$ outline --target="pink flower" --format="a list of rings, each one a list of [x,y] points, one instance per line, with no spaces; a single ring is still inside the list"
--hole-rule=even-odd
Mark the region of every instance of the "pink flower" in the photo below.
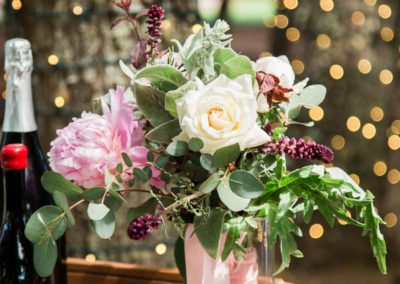
[[[126,152],[132,160],[134,166],[142,168],[146,166],[148,149],[141,146],[144,139],[142,128],[139,122],[134,120],[133,115],[133,108],[135,107],[124,100],[124,88],[118,86],[114,94],[112,94],[111,105],[110,107],[103,102],[103,115],[83,112],[80,118],[74,118],[72,122],[63,129],[57,131],[57,138],[51,142],[51,148],[48,154],[51,167],[56,172],[60,173],[66,178],[73,181],[77,184],[86,188],[98,186],[104,186],[104,171],[106,167],[113,173],[117,164],[122,162],[121,152]],[[162,189],[165,183],[160,178],[160,171],[151,167],[152,173],[151,184]]]

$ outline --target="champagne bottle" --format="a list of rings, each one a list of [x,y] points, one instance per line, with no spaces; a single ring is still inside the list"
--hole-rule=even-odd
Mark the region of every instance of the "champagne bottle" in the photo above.
[[[27,218],[37,209],[45,205],[51,204],[51,195],[42,188],[40,181],[41,177],[44,172],[50,170],[49,166],[41,148],[38,138],[36,121],[35,121],[32,97],[31,76],[33,68],[33,62],[31,48],[28,40],[16,38],[7,41],[5,45],[5,69],[7,73],[7,94],[4,119],[3,122],[3,133],[0,144],[0,148],[7,144],[18,143],[23,143],[28,149],[28,164],[25,170],[25,179],[24,181],[26,190],[24,202],[26,207]],[[67,283],[66,273],[65,252],[65,241],[62,237],[57,243],[59,248],[59,258],[52,276],[46,279],[44,283],[59,284]],[[0,184],[0,192],[4,192],[5,188]],[[0,177],[4,174],[0,171]],[[0,208],[0,212],[5,211]]]

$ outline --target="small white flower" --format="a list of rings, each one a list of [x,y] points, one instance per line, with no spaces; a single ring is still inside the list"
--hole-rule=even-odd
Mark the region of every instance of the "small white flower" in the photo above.
[[[191,138],[199,138],[204,142],[204,146],[201,152],[211,154],[223,147],[238,143],[241,149],[255,147],[270,142],[270,137],[257,125],[257,105],[252,84],[251,76],[247,75],[240,76],[233,80],[221,74],[219,77],[207,85],[199,84],[197,90],[190,91],[183,97],[177,101],[177,110],[182,133],[174,139],[179,140],[187,141]]]

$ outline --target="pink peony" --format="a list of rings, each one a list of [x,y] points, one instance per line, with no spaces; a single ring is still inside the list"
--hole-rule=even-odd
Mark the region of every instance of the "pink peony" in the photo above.
[[[63,175],[66,179],[74,181],[77,184],[86,188],[105,185],[104,180],[104,169],[107,167],[111,172],[114,171],[118,163],[122,162],[121,152],[125,152],[130,156],[135,167],[143,168],[147,162],[147,154],[149,150],[141,145],[144,139],[143,135],[142,128],[139,122],[134,120],[133,113],[134,105],[127,103],[124,99],[124,88],[118,86],[114,94],[112,94],[111,105],[109,108],[103,101],[103,115],[83,112],[80,118],[74,118],[72,122],[63,129],[57,131],[57,138],[51,142],[51,148],[48,154],[51,167],[54,171]],[[165,185],[160,178],[160,171],[152,167],[152,178],[149,182],[153,185],[160,188]]]

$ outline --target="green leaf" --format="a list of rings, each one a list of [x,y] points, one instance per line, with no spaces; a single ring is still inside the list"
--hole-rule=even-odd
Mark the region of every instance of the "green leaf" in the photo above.
[[[103,239],[110,239],[113,234],[115,230],[115,217],[113,212],[109,211],[102,219],[94,221],[92,221],[92,225],[98,236]]]
[[[199,138],[191,138],[189,141],[189,149],[194,152],[197,152],[201,150],[204,146],[204,145],[203,141]]]
[[[235,212],[241,211],[245,209],[248,205],[249,204],[251,199],[241,197],[236,194],[231,190],[228,179],[226,178],[221,180],[222,181],[218,184],[217,191],[219,196],[222,202],[231,210]]]
[[[173,118],[169,113],[164,107],[165,103],[165,94],[162,92],[149,86],[142,85],[138,83],[135,83],[134,88],[135,90],[136,102],[143,114],[149,121],[155,127],[172,120]]]
[[[221,179],[219,173],[215,173],[210,176],[200,185],[199,190],[199,191],[207,194],[214,190],[218,185]]]
[[[323,198],[319,197],[316,196],[315,199],[316,205],[317,205],[319,210],[324,217],[327,221],[331,228],[332,227],[334,226],[335,217],[334,212],[330,206],[330,201]]]
[[[232,145],[221,148],[216,151],[213,156],[213,166],[218,167],[216,168],[221,168],[225,167],[230,163],[237,160],[240,155],[240,147],[238,143]]]
[[[122,151],[121,155],[123,159],[123,160],[127,167],[132,167],[133,164],[131,159],[129,155],[127,153],[123,152]]]
[[[140,182],[145,183],[149,181],[149,177],[147,173],[143,170],[139,168],[134,168],[133,172],[136,179],[137,178]]]
[[[162,155],[158,156],[154,164],[156,165],[156,167],[162,168],[168,163],[169,159],[170,158],[166,155]]]
[[[237,56],[237,54],[233,49],[229,48],[220,48],[216,50],[214,54],[214,60],[217,69],[220,69],[223,64],[230,59]]]
[[[276,222],[280,220],[283,216],[285,216],[290,207],[292,203],[292,196],[290,192],[284,191],[286,192],[282,192],[279,196],[279,204],[277,209],[276,220],[275,220]]]
[[[57,191],[64,193],[68,199],[72,202],[75,202],[81,199],[82,189],[72,183],[66,179],[61,175],[57,173],[48,171],[50,172],[45,172],[42,177],[41,180],[42,185],[48,192],[53,193]]]
[[[206,170],[210,172],[212,172],[216,171],[216,169],[213,165],[213,156],[209,154],[202,154],[200,157],[200,163],[202,167]]]
[[[89,219],[94,220],[94,221],[103,219],[110,210],[107,206],[101,203],[90,203],[88,206],[87,211]]]
[[[297,96],[295,96],[291,97],[290,103],[291,105],[302,106],[306,108],[312,108],[321,104],[325,98],[327,90],[325,89],[327,88],[322,85],[311,85],[307,87]]]
[[[236,242],[236,240],[240,238],[240,231],[241,233],[240,227],[238,224],[234,224],[232,225],[231,225],[228,231],[227,235],[221,255],[221,260],[224,261],[228,258]]]
[[[181,130],[180,126],[179,121],[178,119],[174,119],[172,120],[162,124],[148,132],[145,137],[147,139],[151,141],[165,144],[171,142],[172,138],[180,134]]]
[[[123,165],[120,163],[119,163],[116,168],[116,169],[119,175],[120,174],[123,172]]]
[[[253,82],[255,77],[255,72],[252,66],[250,59],[245,56],[241,55],[232,58],[223,63],[221,67],[220,73],[225,75],[231,79],[234,79],[239,76],[242,75],[246,74],[251,75]]]
[[[203,215],[199,216],[196,215],[194,221],[195,233],[200,243],[205,250],[211,258],[216,259],[218,255],[223,226],[224,221],[224,217],[227,212],[219,208],[212,208],[208,216]]]
[[[38,242],[42,239],[46,237],[50,237],[55,240],[59,239],[66,231],[67,223],[66,219],[63,215],[63,211],[59,208],[54,206],[44,206],[35,211],[29,219],[25,227],[25,236],[32,242]]]
[[[232,191],[237,195],[244,198],[250,198],[248,199],[260,197],[264,191],[264,187],[262,183],[252,174],[246,171],[242,170],[237,170],[232,173],[229,177],[229,184]]]
[[[185,84],[178,88],[178,89],[170,91],[166,93],[165,102],[165,108],[173,117],[177,118],[178,116],[176,101],[185,95],[188,91],[193,90],[196,88],[196,84],[194,81],[190,81]]]
[[[158,206],[158,202],[155,198],[151,198],[139,206],[137,207],[131,208],[128,210],[127,217],[129,222],[136,218],[140,216],[142,216],[147,213],[154,214],[156,210],[157,204]]]
[[[313,199],[305,199],[304,204],[304,213],[303,211],[304,219],[305,223],[308,224],[311,220],[313,215],[315,202],[314,201]]]
[[[180,274],[184,281],[185,284],[186,282],[186,272],[185,253],[184,241],[179,235],[178,237],[175,244],[174,251],[175,262]]]
[[[68,202],[66,197],[65,194],[62,193],[58,191],[57,191],[53,193],[53,199],[55,204],[64,211],[69,222],[73,225],[75,224],[75,220],[70,210]]]
[[[171,156],[177,157],[184,156],[188,151],[188,143],[187,143],[183,141],[174,141],[170,143],[166,149],[165,152]]]
[[[50,238],[46,238],[39,242],[34,244],[33,251],[33,260],[35,269],[38,275],[43,278],[51,275],[56,263],[58,255],[57,251],[57,247],[55,241]]]
[[[174,90],[185,84],[187,80],[183,75],[181,71],[176,68],[166,64],[164,65],[159,65],[147,67],[142,69],[136,74],[135,79],[136,80],[144,78],[150,81],[151,85],[164,92],[168,92],[169,91]]]
[[[95,187],[88,189],[84,191],[83,190],[82,196],[85,200],[90,201],[94,201],[98,199],[102,198],[105,192],[105,188],[103,187]]]

